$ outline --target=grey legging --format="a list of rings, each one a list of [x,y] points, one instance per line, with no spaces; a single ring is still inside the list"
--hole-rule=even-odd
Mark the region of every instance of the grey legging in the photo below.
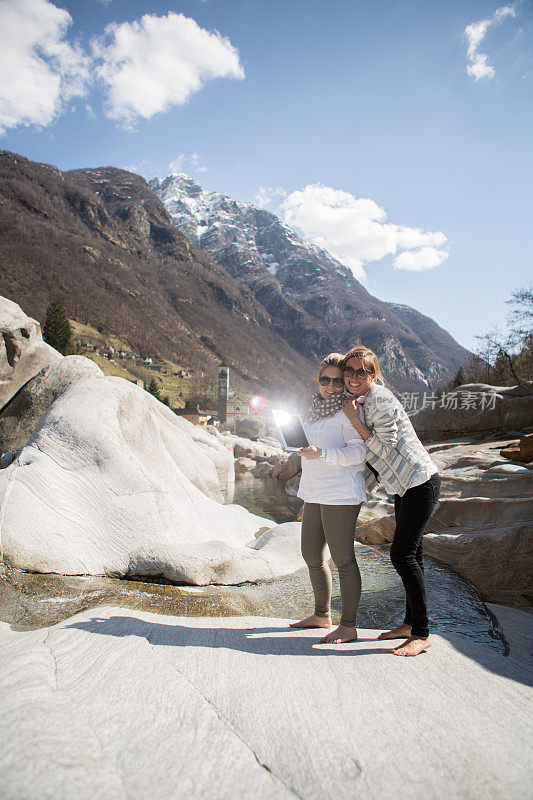
[[[315,600],[315,615],[327,617],[330,613],[331,589],[332,585],[330,569],[325,560],[326,543],[339,574],[342,608],[341,626],[355,627],[361,591],[361,578],[354,550],[355,528],[361,505],[327,505],[305,502],[303,510],[301,536],[301,549],[303,557],[308,567]]]

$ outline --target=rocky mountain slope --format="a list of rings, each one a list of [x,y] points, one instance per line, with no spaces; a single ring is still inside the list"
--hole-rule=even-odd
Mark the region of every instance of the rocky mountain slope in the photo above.
[[[69,315],[82,323],[89,323],[101,331],[119,336],[142,355],[166,358],[215,374],[221,358],[232,364],[234,381],[254,391],[304,384],[313,366],[270,325],[270,315],[249,289],[193,244],[175,227],[164,206],[140,176],[110,167],[63,172],[49,165],[35,163],[6,151],[0,153],[0,294],[21,305],[29,315],[43,321],[48,304],[58,295],[65,299]]]
[[[272,213],[249,204],[238,202],[223,194],[205,191],[198,183],[182,174],[152,180],[149,185],[162,200],[178,228],[207,253],[233,277],[249,288],[271,317],[273,328],[286,338],[293,348],[314,360],[330,350],[345,350],[357,342],[363,342],[381,356],[385,372],[391,384],[401,391],[434,387],[451,377],[468,358],[468,352],[432,320],[410,307],[381,301],[369,294],[348,269],[325,251],[303,240]]]
[[[446,381],[467,358],[467,352],[433,321],[410,308],[382,302],[370,295],[353,277],[352,273],[323,250],[307,244],[270,212],[206,191],[189,179],[177,175],[148,185],[139,175],[110,167],[62,172],[52,166],[35,163],[12,153],[0,150],[0,294],[18,303],[32,316],[43,322],[47,306],[56,296],[64,297],[70,317],[122,339],[142,355],[165,358],[212,375],[222,358],[233,366],[234,387],[274,394],[299,394],[320,358],[332,350],[343,350],[360,340],[374,348],[382,358],[388,381],[399,391],[422,389]]]

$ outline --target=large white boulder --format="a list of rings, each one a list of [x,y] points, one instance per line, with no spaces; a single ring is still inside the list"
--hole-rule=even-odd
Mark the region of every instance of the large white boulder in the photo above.
[[[144,390],[120,378],[92,378],[71,386],[44,413],[28,442],[11,465],[0,472],[0,532],[4,560],[19,569],[43,572],[125,576],[162,576],[179,583],[206,584],[233,584],[249,581],[270,580],[298,569],[304,564],[294,548],[287,549],[287,558],[281,558],[274,533],[266,543],[253,537],[273,526],[271,521],[252,515],[240,506],[225,506],[218,502],[234,478],[232,454],[216,438],[176,415]]]
[[[47,344],[43,342],[40,324],[35,320],[26,315],[17,304],[4,297],[0,297],[0,411],[18,390],[22,386],[42,369],[57,360],[62,358],[61,354]]]
[[[71,355],[55,361],[27,382],[8,403],[0,414],[0,451],[18,450],[25,444],[45,410],[64,392],[74,384],[92,377],[103,378],[105,373],[91,360],[82,356]]]

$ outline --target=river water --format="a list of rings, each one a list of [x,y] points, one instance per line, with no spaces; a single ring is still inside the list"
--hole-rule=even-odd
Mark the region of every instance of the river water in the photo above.
[[[312,594],[306,567],[296,573],[273,583],[259,585],[190,587],[109,578],[30,574],[6,569],[0,570],[0,619],[11,624],[16,630],[29,630],[57,623],[83,610],[103,605],[112,605],[178,616],[224,616],[251,615],[294,619],[304,617],[312,612]],[[431,629],[444,635],[450,633],[483,643],[503,653],[505,648],[479,595],[465,580],[430,558],[425,558]],[[385,629],[401,622],[404,606],[403,587],[389,560],[388,549],[357,544],[356,550],[363,586],[358,622],[360,628]],[[279,523],[296,520],[300,501],[287,498],[277,481],[246,478],[237,482],[232,500],[253,512]],[[337,572],[332,568],[333,589],[332,608],[335,623],[340,619],[340,597]]]

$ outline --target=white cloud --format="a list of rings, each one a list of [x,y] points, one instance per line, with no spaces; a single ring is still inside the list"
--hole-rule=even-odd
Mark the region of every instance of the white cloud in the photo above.
[[[90,74],[90,60],[76,43],[71,44],[66,40],[68,29],[73,22],[70,14],[47,0],[1,0],[0,5],[0,134],[19,125],[32,125],[45,126],[51,124],[63,110],[65,101],[85,94]]]
[[[468,43],[467,55],[469,58],[473,57],[477,49],[485,36],[488,29],[492,22],[491,20],[487,19],[472,23],[465,28],[465,33]]]
[[[483,53],[476,53],[471,60],[471,63],[467,65],[467,74],[477,80],[484,78],[493,78],[495,74],[495,68],[487,63],[487,55]]]
[[[484,78],[493,78],[495,74],[495,70],[493,66],[487,63],[487,54],[478,52],[478,49],[491,26],[500,22],[507,18],[516,16],[516,11],[514,7],[510,6],[502,6],[495,11],[492,17],[475,22],[467,26],[464,32],[468,43],[467,56],[467,74],[477,80]]]
[[[504,6],[497,9],[493,16],[493,20],[497,22],[504,19],[507,17],[516,17],[516,11],[514,7],[510,6]]]
[[[438,266],[446,260],[449,256],[448,252],[431,247],[425,247],[412,251],[404,251],[393,260],[394,269],[401,269],[411,271],[421,271],[434,268]]]
[[[182,105],[209,80],[219,77],[244,79],[244,71],[240,63],[238,50],[218,32],[210,32],[200,27],[195,21],[180,14],[170,12],[165,16],[145,15],[139,20],[119,24],[113,23],[107,26],[103,37],[93,43],[93,54],[103,62],[97,69],[98,77],[103,81],[107,91],[106,115],[129,128],[140,118],[147,119],[176,105]]]
[[[313,243],[327,250],[343,263],[351,268],[357,279],[364,280],[366,276],[364,265],[380,260],[388,255],[395,255],[400,251],[415,251],[412,259],[401,259],[406,254],[402,253],[395,259],[395,269],[431,269],[446,259],[447,253],[441,249],[448,241],[442,232],[425,232],[420,229],[388,223],[386,211],[370,198],[358,198],[347,192],[316,183],[291,193],[280,206],[285,222],[300,229],[305,237]]]
[[[281,187],[268,187],[260,186],[253,200],[255,205],[261,208],[265,208],[273,203],[276,198],[286,197],[286,191]]]

